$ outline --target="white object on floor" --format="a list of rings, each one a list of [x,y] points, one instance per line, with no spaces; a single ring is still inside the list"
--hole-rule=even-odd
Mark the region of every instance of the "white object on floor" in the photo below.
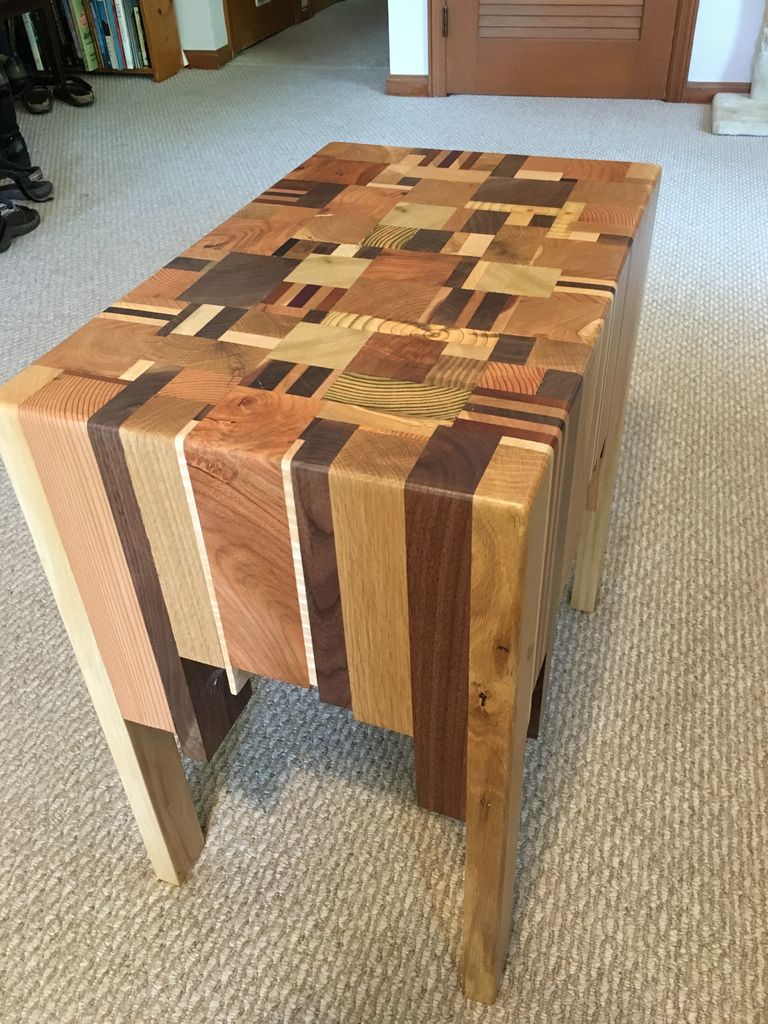
[[[713,101],[713,133],[725,135],[741,135],[768,136],[768,2],[763,24],[759,37],[755,60],[751,96],[746,96],[735,94],[718,94]]]

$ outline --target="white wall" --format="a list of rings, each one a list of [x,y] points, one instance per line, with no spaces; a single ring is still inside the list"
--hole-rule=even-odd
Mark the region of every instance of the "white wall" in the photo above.
[[[695,35],[689,79],[693,82],[746,82],[751,80],[752,66],[758,34],[765,7],[764,0],[701,0]]]
[[[388,0],[389,14],[390,73],[401,75],[426,75],[428,71],[428,0]]]
[[[227,44],[227,34],[222,0],[175,0],[175,5],[182,49],[197,50],[216,50]]]
[[[764,9],[764,0],[700,0],[700,4],[689,79],[695,82],[745,82],[751,80],[751,68],[759,27]],[[388,0],[390,23],[390,67],[393,74],[424,75],[428,69],[427,0]]]

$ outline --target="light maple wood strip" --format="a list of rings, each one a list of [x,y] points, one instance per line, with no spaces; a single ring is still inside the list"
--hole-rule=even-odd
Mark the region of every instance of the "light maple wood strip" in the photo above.
[[[175,731],[165,692],[133,582],[88,433],[87,419],[123,389],[113,382],[64,374],[33,394],[20,404],[19,417],[79,588],[124,718],[170,732]]]
[[[18,405],[57,377],[61,371],[33,365],[0,390],[0,451],[71,641],[74,652],[156,875],[168,883],[181,884],[202,849],[203,837],[186,782],[173,734],[124,722],[95,636],[22,427],[19,422]]]
[[[508,950],[510,930],[526,736],[536,669],[534,653],[540,610],[552,467],[552,459],[539,453],[500,446],[478,488],[473,502],[470,652],[467,771],[467,840],[465,882],[463,950],[463,986],[467,997],[489,1004],[495,999]]]
[[[596,607],[603,566],[609,522],[620,452],[627,393],[641,305],[644,291],[658,195],[657,184],[633,248],[630,271],[626,287],[627,293],[622,316],[620,344],[625,351],[620,366],[620,379],[616,380],[612,396],[612,409],[608,435],[597,472],[591,504],[585,513],[583,526],[578,548],[571,601],[572,607],[591,613]]]
[[[176,450],[176,436],[192,422],[205,403],[198,400],[156,395],[132,414],[120,428],[120,436],[168,611],[179,652],[182,657],[211,665],[226,665],[226,660],[217,630]]]
[[[412,735],[411,676],[410,660],[404,498],[404,482],[424,448],[424,439],[359,431],[353,435],[331,465],[329,475],[353,713],[360,721]]]

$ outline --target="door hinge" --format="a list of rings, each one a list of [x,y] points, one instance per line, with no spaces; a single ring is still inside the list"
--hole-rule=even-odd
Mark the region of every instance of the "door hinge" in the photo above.
[[[442,33],[443,37],[448,37],[449,31],[449,9],[446,3],[442,9]]]

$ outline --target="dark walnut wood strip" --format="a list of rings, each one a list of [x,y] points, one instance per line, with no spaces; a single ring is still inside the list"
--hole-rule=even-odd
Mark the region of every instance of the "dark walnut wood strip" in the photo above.
[[[351,709],[351,696],[330,491],[328,471],[335,458],[355,431],[355,425],[327,420],[317,420],[304,432],[302,444],[291,461],[291,475],[316,673],[319,696],[322,701]]]
[[[88,419],[88,433],[112,514],[135,590],[139,597],[145,626],[182,748],[194,758],[203,757],[203,745],[192,707],[167,611],[119,434],[120,424],[175,376],[177,369],[144,375],[125,387]]]
[[[417,798],[422,806],[460,819],[464,817],[466,792],[466,733],[468,686],[472,516],[472,496],[499,442],[499,432],[470,432],[437,427],[405,483],[405,505],[414,743]]]
[[[199,725],[202,748],[206,759],[212,758],[252,696],[252,686],[249,680],[236,696],[231,693],[225,670],[220,668],[181,658],[181,664],[189,691],[190,701]]]
[[[229,728],[222,729],[222,715],[228,719],[227,705],[234,713],[233,722],[249,695],[233,697],[226,685],[222,690],[201,682],[201,676],[208,678],[217,670],[188,660],[182,664],[129,469],[120,434],[120,427],[131,415],[174,378],[180,370],[175,368],[143,374],[88,419],[88,433],[136,592],[140,599],[142,615],[183,753],[197,760],[205,760],[213,754]],[[207,706],[206,697],[212,701],[212,707]],[[194,686],[194,700],[189,684]]]

